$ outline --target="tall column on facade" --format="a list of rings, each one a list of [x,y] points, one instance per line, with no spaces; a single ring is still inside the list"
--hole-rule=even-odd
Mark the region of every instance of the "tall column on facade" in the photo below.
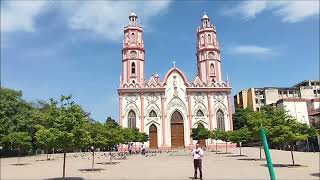
[[[165,99],[164,94],[161,94],[161,103],[162,119],[162,146],[165,147],[166,145],[166,139],[165,139],[166,137],[165,118],[164,102]]]
[[[143,132],[144,132],[144,100],[143,93],[140,94],[141,109],[141,126],[140,131]]]
[[[189,127],[190,131],[189,129],[190,134],[189,132],[190,140],[190,145],[193,145],[193,139],[191,138],[192,124],[192,117],[191,102],[191,97],[188,93],[187,97],[188,99],[188,110],[189,116],[188,114],[189,120]]]
[[[232,116],[231,101],[231,94],[230,96],[231,92],[228,92],[228,96],[227,94],[228,100],[228,106],[229,114],[230,128],[231,132],[233,129],[233,125]]]
[[[211,97],[209,93],[207,95],[208,102],[208,106],[209,118],[209,125],[211,131],[212,129],[212,118],[211,103]]]
[[[123,94],[119,93],[119,119],[120,127],[122,127],[122,95]]]

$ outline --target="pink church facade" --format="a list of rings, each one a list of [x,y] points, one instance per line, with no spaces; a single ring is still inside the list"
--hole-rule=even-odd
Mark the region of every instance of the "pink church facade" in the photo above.
[[[196,142],[190,138],[191,128],[202,126],[210,130],[219,129],[227,131],[232,130],[231,91],[231,87],[228,80],[222,81],[222,75],[219,44],[216,33],[216,28],[211,24],[208,16],[204,15],[197,30],[198,45],[197,46],[196,60],[198,72],[193,81],[189,81],[181,70],[176,67],[171,68],[161,80],[158,74],[153,75],[146,81],[144,77],[145,48],[144,50],[143,30],[138,23],[138,18],[133,12],[129,17],[129,24],[124,29],[124,37],[122,53],[122,72],[120,80],[120,86],[118,90],[119,97],[120,127],[137,128],[142,132],[146,132],[149,136],[148,147],[157,149],[184,148],[193,147]],[[215,141],[210,139],[205,143],[209,146],[215,146]]]

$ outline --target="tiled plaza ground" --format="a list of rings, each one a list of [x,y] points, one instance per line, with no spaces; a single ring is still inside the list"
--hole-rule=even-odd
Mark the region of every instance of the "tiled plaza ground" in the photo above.
[[[125,160],[113,160],[118,163],[114,165],[105,164],[104,162],[108,162],[110,158],[102,156],[103,153],[97,153],[95,168],[100,168],[104,171],[96,172],[80,172],[81,169],[91,168],[91,154],[83,158],[81,157],[75,158],[73,153],[68,154],[66,165],[66,175],[69,177],[77,177],[87,179],[184,179],[189,180],[193,175],[193,170],[192,157],[187,150],[186,152],[181,152],[177,155],[172,155],[165,153],[149,157],[144,157],[140,155],[134,155],[129,157]],[[248,156],[237,157],[238,152],[238,148],[231,149],[232,154],[216,154],[212,152],[205,151],[205,157],[203,161],[203,172],[204,179],[269,179],[268,170],[266,166],[266,161],[259,161],[251,160],[259,157],[259,148],[243,148],[243,154]],[[11,165],[17,163],[17,158],[5,158],[1,159],[1,179],[41,179],[61,177],[62,171],[62,163],[63,161],[62,154],[54,154],[55,160],[47,161],[38,161],[45,159],[45,155],[26,157],[21,158],[21,162],[27,165],[19,166]],[[297,167],[293,168],[285,167],[275,167],[275,173],[278,179],[319,179],[319,153],[314,153],[294,152],[296,164],[304,165],[304,167]],[[274,164],[290,164],[292,159],[289,151],[270,150]]]

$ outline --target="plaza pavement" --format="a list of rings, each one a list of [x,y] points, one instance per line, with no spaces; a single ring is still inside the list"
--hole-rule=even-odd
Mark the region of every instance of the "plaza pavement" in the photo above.
[[[172,155],[165,153],[159,154],[155,156],[145,157],[138,155],[129,156],[126,160],[112,160],[118,164],[113,165],[103,163],[109,161],[109,157],[104,157],[102,152],[96,153],[95,163],[95,168],[100,168],[104,170],[97,172],[87,172],[79,171],[82,169],[91,168],[91,153],[87,153],[87,156],[74,158],[74,153],[67,154],[66,167],[66,177],[76,177],[86,179],[185,179],[187,180],[192,179],[193,171],[192,157],[189,151],[181,151]],[[269,179],[268,169],[266,165],[266,161],[256,161],[254,159],[259,157],[259,148],[243,148],[242,153],[248,156],[237,157],[239,151],[238,148],[230,148],[231,154],[216,154],[213,152],[205,151],[205,156],[203,160],[203,179]],[[63,154],[50,155],[56,160],[44,161],[40,161],[46,158],[46,155],[41,155],[21,158],[20,162],[27,164],[21,166],[11,165],[17,163],[17,158],[1,158],[1,179],[44,179],[61,177],[62,173]],[[295,162],[303,167],[274,167],[277,179],[320,179],[319,174],[319,153],[307,152],[294,152]],[[276,166],[291,163],[291,156],[289,151],[270,150],[273,162]],[[224,148],[219,149],[224,153]]]

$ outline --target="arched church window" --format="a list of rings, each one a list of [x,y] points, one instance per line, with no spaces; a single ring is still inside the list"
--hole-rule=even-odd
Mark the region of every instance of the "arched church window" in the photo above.
[[[196,114],[196,116],[200,116],[200,117],[204,116],[203,110],[202,112],[200,109],[199,109]]]
[[[128,114],[128,128],[135,128],[136,126],[136,115],[134,111],[132,110],[130,110]]]
[[[220,110],[218,110],[217,113],[217,129],[225,131],[224,117],[224,113]]]
[[[208,34],[208,43],[211,44],[211,36],[212,35]]]
[[[213,62],[210,66],[210,74],[213,75],[215,74],[215,70]]]
[[[135,74],[135,64],[136,63],[132,62],[131,67],[131,73],[134,74]]]
[[[157,115],[155,111],[153,110],[151,110],[149,114],[149,117],[157,117]]]
[[[201,38],[201,44],[204,45],[205,41],[205,39],[203,35]]]
[[[135,34],[133,32],[131,35],[131,42],[134,43],[135,43]]]

